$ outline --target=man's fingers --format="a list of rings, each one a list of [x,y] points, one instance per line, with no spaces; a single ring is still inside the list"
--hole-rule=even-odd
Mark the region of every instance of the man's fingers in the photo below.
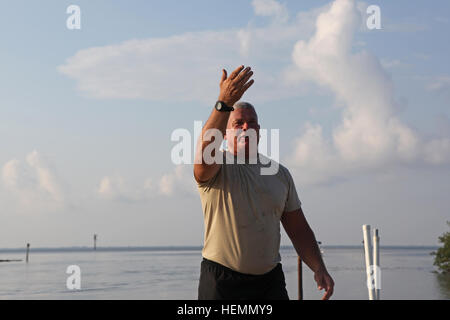
[[[237,84],[241,83],[244,79],[246,77],[247,77],[250,72],[252,72],[250,67],[246,67],[245,69],[240,72],[238,76],[233,79],[233,82]]]
[[[334,288],[334,283],[331,277],[327,277],[322,281],[324,282],[323,287],[324,287],[326,292],[322,298],[322,300],[328,300],[331,296],[333,294]]]
[[[254,82],[253,78],[252,80],[251,80],[245,84],[241,90],[242,94],[245,93],[245,92]]]
[[[324,275],[320,275],[316,278],[317,286],[318,286],[318,290],[323,290],[321,289],[325,288],[325,282],[323,276]]]
[[[329,299],[331,297],[334,291],[334,288],[333,287],[329,287],[327,291],[328,297]]]
[[[237,68],[237,69],[232,72],[229,78],[232,80],[237,77],[238,74],[244,69],[244,65],[241,65],[241,66]]]
[[[326,291],[323,297],[322,296],[322,300],[328,300],[331,296],[333,293],[333,287],[329,286],[331,287],[327,287],[326,290]]]
[[[223,71],[222,77],[220,83],[223,83],[227,78],[227,72],[224,68]]]
[[[241,73],[237,79],[237,84],[244,84],[250,79],[253,74],[253,71],[249,71],[244,74],[244,72],[241,72]]]
[[[334,291],[334,281],[330,278],[332,277],[330,277],[327,282],[327,290],[326,288],[328,296],[326,297],[330,298]]]

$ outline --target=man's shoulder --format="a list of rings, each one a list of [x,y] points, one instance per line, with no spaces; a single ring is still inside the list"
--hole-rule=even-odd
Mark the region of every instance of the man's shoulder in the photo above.
[[[290,176],[290,172],[288,168],[284,165],[280,163],[280,162],[261,154],[259,154],[260,162],[261,162],[261,166],[267,168],[274,168],[278,169],[273,173],[276,175],[280,175],[284,177],[288,177]]]
[[[284,180],[288,181],[292,179],[292,176],[289,169],[285,166],[283,164],[279,164],[279,168],[278,173],[280,175],[284,178]]]

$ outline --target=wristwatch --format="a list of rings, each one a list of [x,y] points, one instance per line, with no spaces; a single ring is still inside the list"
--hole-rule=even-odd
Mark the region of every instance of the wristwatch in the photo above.
[[[232,107],[227,106],[224,102],[219,100],[219,101],[216,102],[215,107],[216,110],[222,112],[229,112],[234,110],[234,108]]]

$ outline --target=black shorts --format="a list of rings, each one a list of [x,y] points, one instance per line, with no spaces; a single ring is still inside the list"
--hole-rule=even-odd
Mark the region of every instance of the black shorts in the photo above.
[[[286,285],[281,263],[269,272],[262,275],[254,275],[242,274],[213,261],[203,258],[201,264],[201,268],[198,292],[198,300],[289,300],[288,294],[286,289]]]

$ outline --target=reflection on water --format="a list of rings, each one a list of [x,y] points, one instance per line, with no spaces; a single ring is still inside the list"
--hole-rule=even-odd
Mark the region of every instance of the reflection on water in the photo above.
[[[439,289],[443,297],[444,296],[446,299],[450,299],[450,274],[444,274],[436,273],[436,279],[438,286]]]

